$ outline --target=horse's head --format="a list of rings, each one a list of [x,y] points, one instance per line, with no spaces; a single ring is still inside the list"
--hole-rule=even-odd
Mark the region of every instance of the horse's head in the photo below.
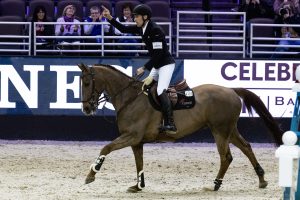
[[[99,98],[100,96],[104,90],[104,88],[100,88],[99,83],[97,86],[95,81],[96,77],[96,73],[95,69],[91,67],[91,68],[83,64],[78,64],[79,68],[82,70],[81,79],[81,96],[82,108],[82,112],[87,115],[92,115],[96,114],[97,108],[99,104]]]

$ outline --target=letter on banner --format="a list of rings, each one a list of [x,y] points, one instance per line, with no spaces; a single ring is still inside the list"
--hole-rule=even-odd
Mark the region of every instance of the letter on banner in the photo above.
[[[44,71],[44,65],[24,65],[24,71],[29,71],[30,73],[30,89],[28,88],[18,73],[12,65],[0,65],[1,83],[0,106],[2,108],[15,108],[16,106],[14,102],[9,102],[9,79],[14,86],[29,108],[37,108],[38,106],[38,72],[40,71]]]
[[[80,109],[81,107],[81,103],[68,103],[67,100],[67,90],[72,90],[74,94],[74,98],[80,98],[79,91],[80,81],[80,77],[78,76],[74,76],[74,81],[71,83],[67,83],[67,78],[68,72],[78,72],[82,71],[76,66],[75,66],[63,65],[65,66],[59,65],[51,65],[50,67],[50,71],[56,71],[57,75],[57,101],[52,103],[50,103],[50,108],[59,109]]]

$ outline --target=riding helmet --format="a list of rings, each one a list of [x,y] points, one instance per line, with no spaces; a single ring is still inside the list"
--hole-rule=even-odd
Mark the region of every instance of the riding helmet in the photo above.
[[[151,9],[148,5],[144,4],[140,4],[136,6],[133,10],[133,14],[136,15],[147,15],[149,19],[150,19],[152,15],[152,11]]]

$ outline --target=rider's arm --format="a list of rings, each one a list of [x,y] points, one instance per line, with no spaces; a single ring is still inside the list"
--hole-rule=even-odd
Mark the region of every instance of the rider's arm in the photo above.
[[[130,25],[126,26],[117,21],[113,18],[112,19],[108,19],[108,22],[114,26],[116,28],[123,33],[126,33],[139,34],[140,28],[139,28],[135,25]]]

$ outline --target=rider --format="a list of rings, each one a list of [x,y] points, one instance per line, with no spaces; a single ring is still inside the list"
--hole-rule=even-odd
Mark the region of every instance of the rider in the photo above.
[[[140,75],[144,73],[145,69],[149,70],[150,72],[149,76],[144,80],[144,85],[149,85],[154,80],[158,82],[157,91],[162,107],[164,122],[162,130],[169,134],[176,134],[177,130],[174,121],[173,116],[173,112],[171,103],[167,95],[166,91],[170,83],[175,66],[175,61],[168,50],[165,38],[165,35],[160,27],[154,22],[151,19],[152,12],[150,7],[144,4],[138,4],[133,10],[134,20],[136,25],[127,26],[123,25],[115,20],[111,15],[109,10],[103,6],[103,16],[107,18],[109,23],[110,23],[120,31],[126,33],[138,34],[142,36],[142,39],[145,44],[151,58],[144,66],[137,69],[137,75]]]

